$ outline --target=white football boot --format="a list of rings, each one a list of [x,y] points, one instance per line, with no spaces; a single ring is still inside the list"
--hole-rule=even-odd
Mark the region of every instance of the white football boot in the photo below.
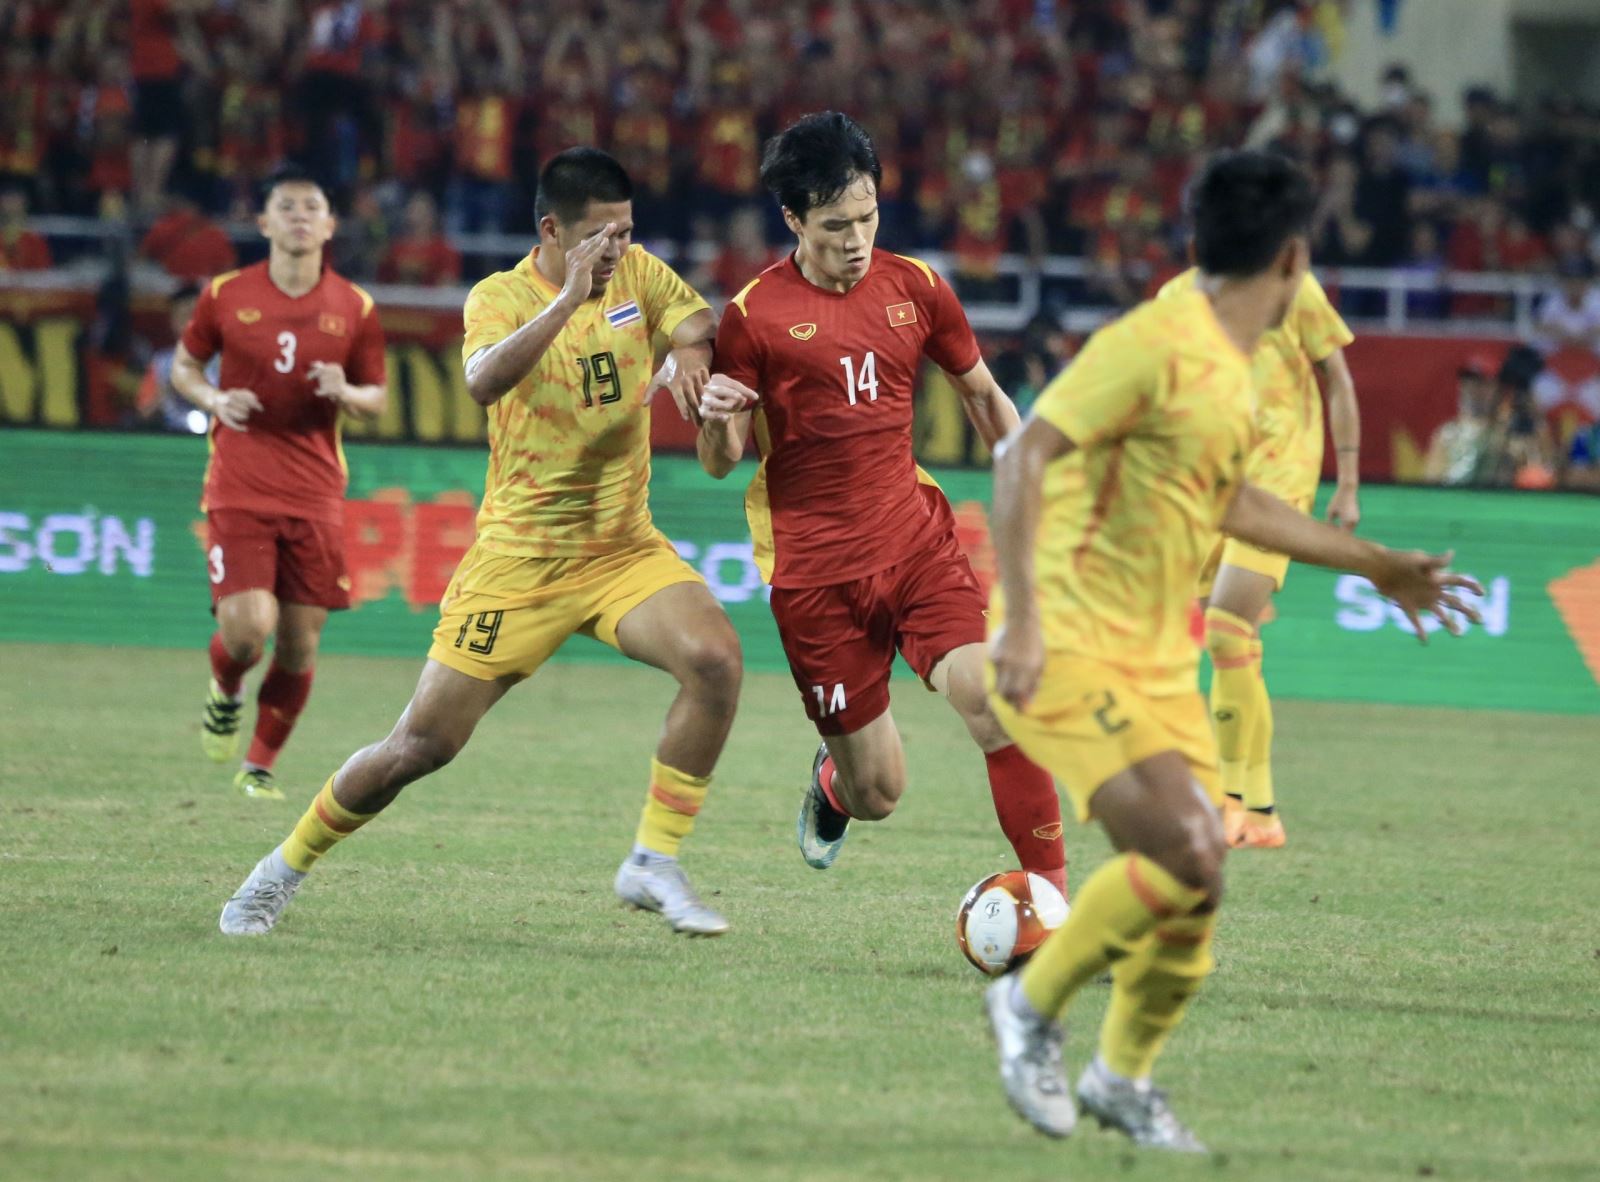
[[[1148,1080],[1134,1081],[1116,1075],[1103,1065],[1097,1056],[1081,1075],[1076,1088],[1077,1099],[1085,1114],[1095,1117],[1101,1126],[1115,1128],[1126,1134],[1136,1146],[1186,1153],[1204,1154],[1207,1148],[1176,1117],[1170,1109],[1165,1092],[1150,1085]]]
[[[1073,1133],[1077,1118],[1062,1064],[1063,1031],[1059,1023],[1019,1013],[1013,995],[1020,987],[1015,973],[996,980],[985,992],[985,1002],[999,1054],[1000,1077],[1007,1098],[1013,1109],[1039,1131],[1051,1137],[1064,1138]]]
[[[819,834],[821,823],[825,817],[838,817],[837,813],[829,803],[821,784],[821,769],[830,752],[824,741],[815,754],[811,781],[805,794],[797,821],[797,843],[806,863],[814,869],[827,869],[833,864],[848,834],[848,818],[836,838],[826,839]]]
[[[639,855],[631,854],[618,869],[614,882],[615,893],[623,903],[636,909],[659,913],[666,919],[673,931],[693,936],[718,936],[730,930],[725,918],[701,901],[675,858],[662,857],[641,859]]]
[[[275,849],[256,865],[245,881],[223,907],[219,922],[220,930],[227,935],[264,935],[271,930],[291,900],[306,875],[291,868],[285,863],[279,849]]]

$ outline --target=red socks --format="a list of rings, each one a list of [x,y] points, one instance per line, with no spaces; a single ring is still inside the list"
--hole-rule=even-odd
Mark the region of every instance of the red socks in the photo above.
[[[210,641],[209,654],[214,679],[223,693],[235,697],[240,694],[243,676],[257,661],[237,662],[229,654],[219,633],[214,633]]]
[[[831,755],[825,758],[819,773],[819,780],[822,791],[829,805],[842,816],[847,817],[852,816],[841,804],[833,788],[833,782],[836,770]]]
[[[1012,846],[1023,869],[1046,878],[1066,895],[1066,862],[1059,795],[1050,774],[1029,760],[1015,744],[985,755],[992,796],[1000,826]]]
[[[288,672],[274,661],[262,681],[258,695],[258,719],[252,740],[245,759],[245,764],[269,770],[292,730],[309,696],[313,679],[313,670],[296,673]]]

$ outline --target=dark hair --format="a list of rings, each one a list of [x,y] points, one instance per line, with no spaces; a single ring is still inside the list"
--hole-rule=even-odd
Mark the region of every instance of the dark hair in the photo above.
[[[1316,197],[1310,177],[1301,167],[1284,157],[1263,151],[1231,151],[1216,154],[1208,160],[1190,190],[1188,204],[1194,230],[1194,253],[1197,264],[1206,273],[1241,278],[1256,276],[1268,268],[1291,237],[1308,234]]]
[[[308,168],[293,162],[284,162],[279,165],[261,181],[258,192],[258,203],[260,208],[265,208],[275,189],[284,184],[307,184],[317,187],[329,201],[331,208],[332,200],[327,188],[317,176]]]
[[[535,202],[535,219],[540,220],[550,214],[563,223],[574,223],[582,220],[590,202],[615,203],[632,200],[634,189],[628,173],[616,159],[604,151],[590,147],[573,147],[560,152],[548,160],[540,173]]]
[[[761,181],[783,207],[803,221],[810,210],[837,200],[858,176],[871,177],[875,187],[881,186],[882,170],[873,143],[863,126],[839,111],[805,115],[766,144],[760,171]]]
[[[201,293],[201,287],[193,281],[180,284],[168,297],[169,307],[184,301],[198,299]]]

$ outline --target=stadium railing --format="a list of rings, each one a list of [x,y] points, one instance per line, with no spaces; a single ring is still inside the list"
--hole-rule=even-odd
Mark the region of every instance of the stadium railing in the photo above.
[[[1447,336],[1530,336],[1539,299],[1549,290],[1549,281],[1541,276],[1463,272],[1421,273],[1413,269],[1318,268],[1318,274],[1336,293],[1352,324],[1363,330]],[[1092,291],[1101,270],[1092,260],[1056,255],[1036,261],[1019,254],[1004,254],[999,261],[997,279],[1007,298],[964,300],[970,321],[981,332],[1016,333],[1043,315],[1072,332],[1090,332],[1117,311]],[[161,291],[173,284],[158,268],[136,259],[136,230],[127,223],[51,215],[30,219],[30,227],[50,240],[65,264],[51,271],[31,274],[8,272],[0,282],[10,287],[59,287],[104,282],[125,260],[134,290]],[[526,254],[529,240],[520,234],[451,234],[450,241],[480,272],[511,265]],[[366,284],[382,304],[426,309],[461,306],[467,286],[429,287]],[[682,251],[674,242],[646,242],[656,252],[681,265],[710,262],[718,248],[703,242]],[[1497,315],[1468,317],[1448,314],[1452,299],[1462,296],[1483,296],[1500,305]],[[262,243],[254,226],[240,223],[225,227],[247,256]],[[956,277],[955,257],[943,251],[927,251],[920,254],[946,277]]]

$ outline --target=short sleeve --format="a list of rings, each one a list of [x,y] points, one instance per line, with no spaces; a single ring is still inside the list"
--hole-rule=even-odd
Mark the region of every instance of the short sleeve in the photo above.
[[[491,276],[473,287],[465,304],[463,313],[464,329],[462,356],[464,361],[483,348],[496,344],[516,331],[519,325],[511,294],[497,277]]]
[[[950,285],[941,278],[935,277],[932,298],[930,334],[924,346],[924,353],[947,373],[958,376],[972,370],[981,359],[981,350],[961,304]]]
[[[1158,383],[1158,351],[1130,334],[1120,321],[1094,334],[1070,366],[1047,385],[1033,408],[1033,414],[1054,426],[1081,448],[1128,434],[1153,403]]]
[[[353,385],[386,385],[385,339],[376,306],[368,304],[359,322],[346,371],[347,380]]]
[[[761,393],[763,365],[760,348],[749,327],[747,315],[731,302],[725,307],[716,337],[712,372],[725,375]]]
[[[1338,350],[1348,346],[1354,339],[1353,334],[1332,305],[1318,280],[1308,272],[1295,299],[1294,312],[1298,334],[1303,350],[1312,362],[1321,362]]]
[[[641,256],[641,278],[639,288],[641,310],[652,332],[669,337],[684,320],[698,311],[710,309],[708,303],[667,264],[648,252],[636,247]]]
[[[215,282],[203,286],[190,320],[180,339],[185,350],[198,361],[206,362],[221,348],[222,342],[219,320],[216,307]]]

